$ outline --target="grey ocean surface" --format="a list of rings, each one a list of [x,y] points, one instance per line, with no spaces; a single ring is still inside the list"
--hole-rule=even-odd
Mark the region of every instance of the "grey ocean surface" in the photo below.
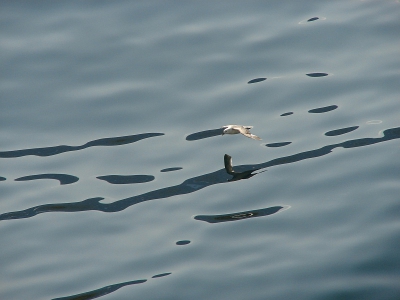
[[[400,299],[400,3],[394,0],[368,1],[212,1],[190,2],[168,1],[5,1],[1,6],[0,77],[0,299],[389,299]],[[252,133],[262,138],[259,142],[240,135],[221,135],[221,126],[228,124],[253,125]],[[233,171],[224,168],[232,156]]]

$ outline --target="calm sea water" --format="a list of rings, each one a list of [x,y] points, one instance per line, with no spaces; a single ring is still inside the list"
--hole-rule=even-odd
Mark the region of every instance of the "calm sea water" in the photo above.
[[[400,159],[400,38],[400,2],[395,0],[369,1],[306,1],[213,1],[184,3],[177,1],[130,1],[6,2],[1,5],[0,59],[2,68],[0,86],[0,299],[399,299],[400,295]],[[263,139],[259,142],[240,135],[221,135],[221,126],[227,124],[253,125],[252,132]]]

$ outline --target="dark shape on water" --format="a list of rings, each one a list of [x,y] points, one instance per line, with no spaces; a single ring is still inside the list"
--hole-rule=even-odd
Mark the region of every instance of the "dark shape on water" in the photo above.
[[[308,19],[307,22],[311,22],[319,19],[318,17],[315,17]]]
[[[170,275],[171,274],[173,274],[169,272],[167,273],[163,273],[152,276],[152,278],[158,278]]]
[[[190,178],[179,184],[173,186],[169,186],[137,195],[132,196],[109,203],[101,203],[102,197],[92,198],[77,202],[73,202],[46,204],[34,206],[23,210],[7,212],[0,214],[0,220],[26,219],[42,213],[51,212],[72,212],[97,211],[111,213],[118,212],[137,204],[149,201],[169,198],[175,196],[189,194],[210,186],[223,183],[227,183],[229,176],[225,168]],[[383,130],[383,136],[379,137],[353,139],[333,144],[328,145],[294,154],[273,159],[258,164],[237,166],[235,168],[239,170],[259,170],[281,165],[290,164],[309,159],[321,157],[330,154],[335,149],[340,147],[346,149],[368,146],[389,141],[396,139],[400,139],[400,127]],[[254,211],[250,211],[245,213],[251,213]]]
[[[305,75],[308,75],[306,76],[313,77],[324,77],[329,75],[326,73],[310,73]]]
[[[349,127],[335,130],[329,131],[324,134],[327,136],[335,136],[345,134],[355,130],[360,127],[358,126],[351,126],[353,127]]]
[[[15,179],[15,181],[27,181],[41,179],[52,179],[59,180],[61,186],[62,185],[71,184],[78,181],[80,179],[77,177],[72,175],[64,174],[36,174],[38,175],[33,175],[25,176]]]
[[[274,207],[270,207],[256,210],[246,211],[234,213],[219,215],[199,215],[194,217],[194,219],[207,222],[210,223],[219,223],[223,222],[236,221],[249,218],[260,217],[274,214],[285,208],[290,208],[287,206],[272,206]]]
[[[156,178],[155,177],[150,175],[104,175],[106,176],[101,176],[95,177],[101,180],[107,181],[108,183],[115,184],[124,184],[143,183],[152,181]]]
[[[267,144],[264,146],[271,147],[281,147],[291,144],[291,142],[282,142],[278,143],[273,143]]]
[[[176,241],[176,245],[186,245],[190,243],[190,241],[188,240],[182,240],[177,242]]]
[[[254,79],[253,79],[249,81],[248,80],[248,84],[250,84],[264,81],[268,78],[256,78]]]
[[[7,179],[4,177],[0,176],[0,181],[5,181]]]
[[[259,173],[251,173],[256,171],[259,169],[244,170],[246,171],[239,172],[235,172],[233,169],[232,162],[232,158],[230,155],[226,154],[224,156],[224,165],[225,169],[228,174],[233,176],[232,178],[227,181],[235,181],[244,179],[248,179]]]
[[[74,151],[85,149],[90,147],[99,146],[116,146],[133,143],[138,141],[144,139],[152,137],[165,135],[162,133],[144,133],[141,134],[126,136],[108,138],[104,138],[92,141],[80,146],[72,146],[64,145],[49,147],[27,149],[7,151],[0,152],[0,158],[12,158],[25,156],[32,155],[44,157],[49,156],[60,154],[65,152]]]
[[[284,113],[279,116],[286,116],[291,115],[294,113],[292,112],[286,112],[288,113]]]
[[[159,171],[162,172],[169,172],[173,171],[180,170],[183,168],[181,167],[172,167],[170,168],[166,168]]]
[[[117,284],[115,284],[103,287],[99,289],[70,296],[63,297],[59,298],[55,298],[52,300],[88,300],[98,298],[105,295],[109,294],[125,286],[144,283],[144,282],[148,281],[145,279],[141,279],[143,280],[138,280],[125,282]]]
[[[222,135],[224,128],[217,128],[219,129],[215,129],[203,131],[191,134],[186,137],[187,142],[188,141],[191,141],[198,140],[211,137]]]
[[[336,109],[339,107],[336,105],[330,105],[332,106],[328,106],[319,108],[312,109],[307,112],[311,113],[323,113],[331,111]]]

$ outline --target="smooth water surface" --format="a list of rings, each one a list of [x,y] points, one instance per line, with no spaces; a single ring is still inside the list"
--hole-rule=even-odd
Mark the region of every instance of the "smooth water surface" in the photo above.
[[[400,55],[400,2],[395,0],[369,1],[273,1],[226,1],[186,2],[168,1],[4,2],[1,9],[0,59],[2,68],[0,86],[0,299],[387,299],[399,299],[400,291],[400,184]],[[251,132],[263,139],[259,142],[240,135],[221,135],[223,126],[228,124],[252,125]]]

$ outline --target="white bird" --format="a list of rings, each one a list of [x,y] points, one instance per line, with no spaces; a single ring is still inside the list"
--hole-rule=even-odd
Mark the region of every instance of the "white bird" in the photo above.
[[[223,128],[225,128],[222,133],[222,135],[227,134],[236,134],[240,133],[249,138],[251,138],[256,140],[260,140],[262,139],[255,135],[250,133],[250,129],[254,127],[252,126],[234,125],[227,125],[222,127]]]

